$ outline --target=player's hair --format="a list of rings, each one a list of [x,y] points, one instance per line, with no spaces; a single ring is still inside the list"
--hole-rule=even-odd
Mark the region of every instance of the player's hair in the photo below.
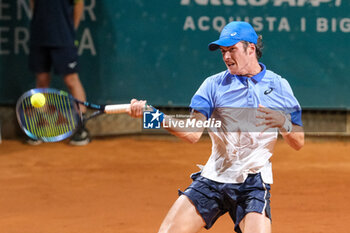
[[[256,52],[256,58],[259,60],[262,56],[263,44],[262,39],[262,35],[259,35],[258,37],[257,44],[255,44]],[[251,42],[243,41],[242,40],[243,46],[245,50],[245,52],[247,48],[250,43]]]

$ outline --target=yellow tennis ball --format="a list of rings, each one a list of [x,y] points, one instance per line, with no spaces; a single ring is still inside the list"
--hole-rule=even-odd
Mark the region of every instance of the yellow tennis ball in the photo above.
[[[46,100],[44,95],[40,93],[37,93],[33,95],[30,100],[31,100],[31,104],[36,108],[39,108],[45,105]]]

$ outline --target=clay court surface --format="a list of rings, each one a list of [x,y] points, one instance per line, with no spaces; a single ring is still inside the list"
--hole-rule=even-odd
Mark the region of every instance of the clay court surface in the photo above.
[[[160,223],[177,196],[177,188],[184,189],[191,183],[189,175],[198,170],[195,164],[204,164],[209,156],[211,144],[209,139],[205,138],[193,145],[182,142],[171,136],[158,137],[135,136],[131,137],[98,138],[86,147],[72,147],[64,143],[44,144],[35,147],[23,144],[19,141],[5,140],[0,146],[0,233],[149,233],[157,232]],[[278,141],[273,158],[273,165],[275,182],[272,188],[272,201],[273,233],[348,233],[350,214],[350,142],[307,140],[305,147],[300,152],[295,152],[282,141]],[[220,218],[209,232],[215,233],[233,232],[233,225],[228,215]]]

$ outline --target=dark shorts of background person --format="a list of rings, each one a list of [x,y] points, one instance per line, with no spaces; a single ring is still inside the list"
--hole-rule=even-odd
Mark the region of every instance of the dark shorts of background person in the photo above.
[[[76,47],[47,47],[33,46],[30,48],[29,61],[29,69],[35,73],[50,72],[53,67],[53,69],[55,74],[60,75],[65,75],[74,73],[78,73],[79,67],[77,49]]]
[[[271,221],[270,198],[270,185],[263,182],[260,173],[254,174],[249,174],[244,183],[239,184],[225,183],[221,183],[213,181],[201,176],[200,172],[190,175],[194,182],[183,192],[179,189],[179,195],[186,195],[194,205],[206,224],[205,228],[209,229],[220,216],[228,212],[235,224],[235,231],[241,233],[241,229],[239,228],[239,224],[246,214],[252,212],[264,213],[264,210],[266,215]]]

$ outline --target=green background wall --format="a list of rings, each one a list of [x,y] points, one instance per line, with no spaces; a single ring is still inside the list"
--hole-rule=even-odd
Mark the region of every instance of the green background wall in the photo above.
[[[218,38],[220,29],[231,20],[245,20],[250,22],[263,37],[265,48],[261,61],[270,69],[278,73],[289,81],[302,106],[309,108],[350,108],[350,55],[350,1],[338,0],[166,0],[85,0],[86,7],[83,20],[77,34],[77,38],[80,42],[79,46],[81,67],[80,77],[86,89],[88,98],[91,102],[104,103],[126,103],[133,97],[146,99],[155,106],[187,106],[193,94],[205,78],[225,69],[220,52],[209,52],[207,48],[208,43]],[[28,42],[29,34],[28,28],[30,19],[27,0],[0,0],[0,104],[14,104],[19,96],[25,91],[34,87],[34,76],[27,69]],[[52,87],[66,89],[60,77],[54,77]]]

